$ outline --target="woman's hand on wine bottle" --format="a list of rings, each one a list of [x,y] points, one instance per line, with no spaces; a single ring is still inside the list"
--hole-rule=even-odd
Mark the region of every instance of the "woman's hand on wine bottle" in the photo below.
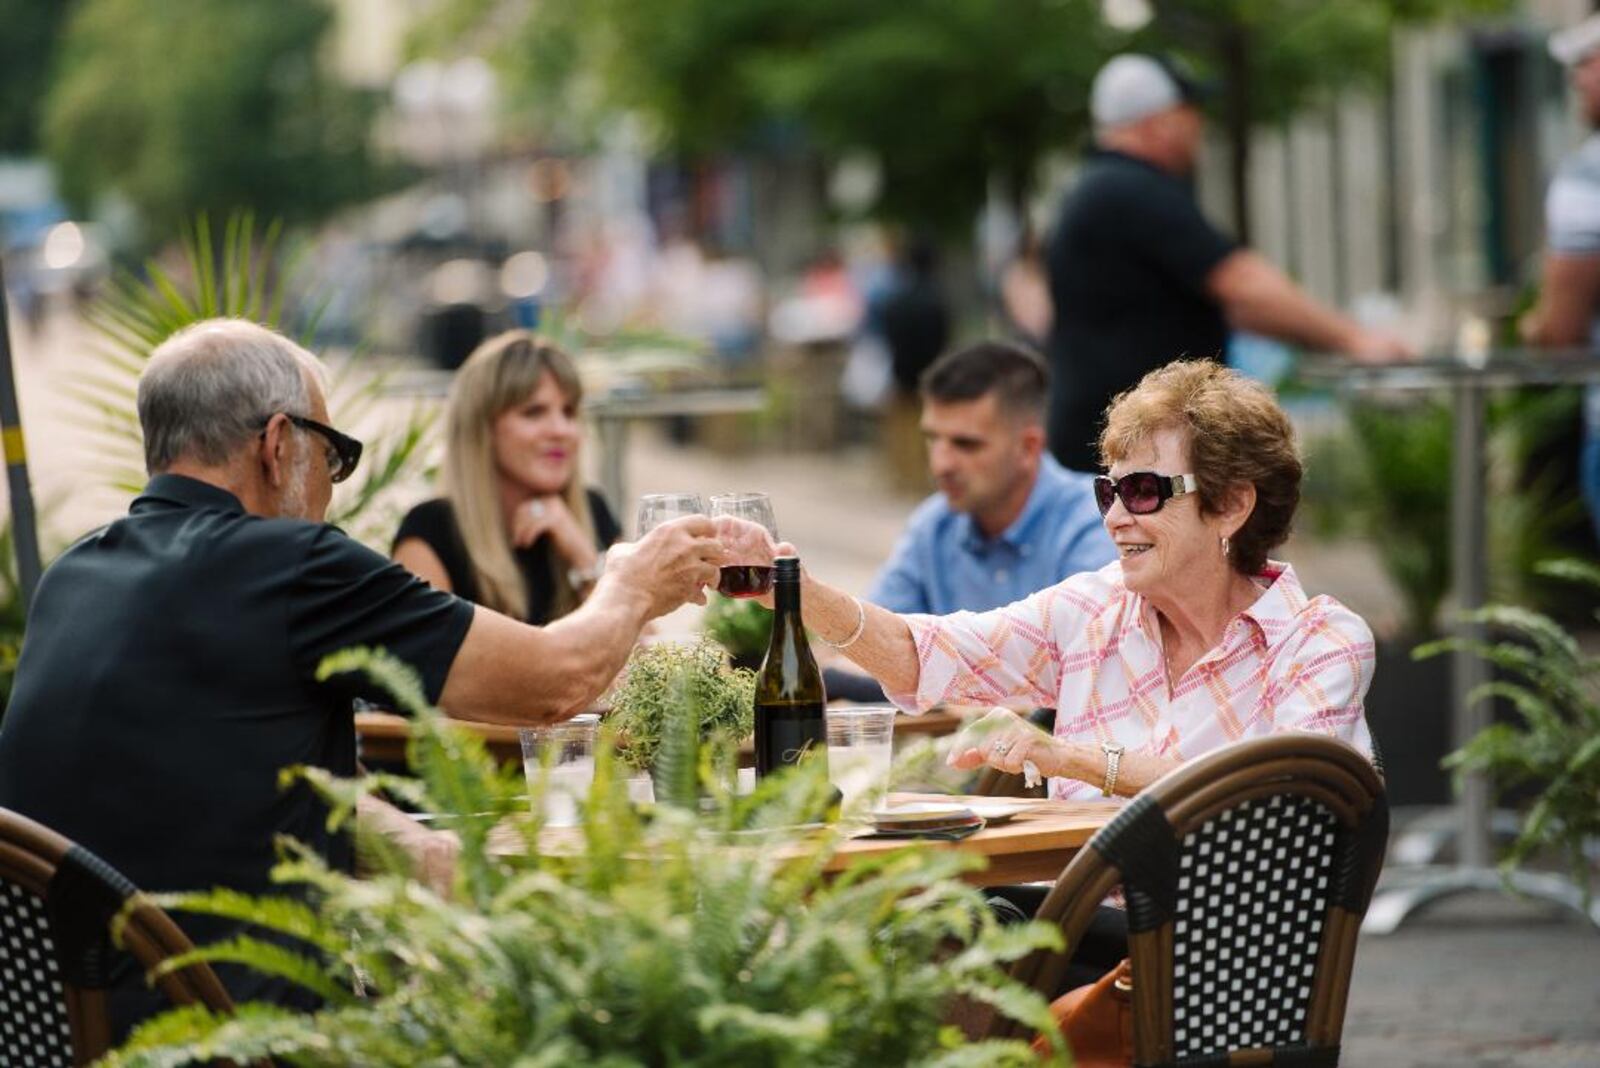
[[[687,516],[658,525],[637,542],[617,544],[608,552],[603,581],[619,582],[649,598],[648,618],[656,618],[686,603],[706,604],[705,587],[717,585],[720,566],[727,557],[712,521],[704,516]]]

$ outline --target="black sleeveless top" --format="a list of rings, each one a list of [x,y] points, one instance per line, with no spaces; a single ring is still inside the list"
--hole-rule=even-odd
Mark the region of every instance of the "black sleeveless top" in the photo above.
[[[394,547],[407,538],[419,538],[432,549],[443,565],[456,595],[476,603],[480,600],[476,577],[449,502],[446,498],[436,498],[417,505],[403,519],[393,542]],[[550,623],[554,591],[552,587],[550,554],[555,551],[547,535],[526,548],[512,550],[524,580],[528,607],[526,622],[537,625]],[[600,494],[591,488],[587,493],[595,528],[597,547],[602,553],[621,536],[620,525]]]

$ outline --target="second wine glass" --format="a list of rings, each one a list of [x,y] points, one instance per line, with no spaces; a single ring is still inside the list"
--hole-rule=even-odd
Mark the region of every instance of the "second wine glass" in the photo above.
[[[641,538],[662,523],[687,516],[707,514],[705,503],[698,493],[667,493],[645,495],[641,497],[637,513],[636,536]]]
[[[770,560],[733,561],[722,565],[718,590],[722,595],[735,598],[754,598],[770,593],[773,581],[773,570]],[[763,527],[775,543],[779,538],[773,510],[769,496],[764,493],[729,493],[712,496],[710,514],[714,517],[725,516],[741,519]]]

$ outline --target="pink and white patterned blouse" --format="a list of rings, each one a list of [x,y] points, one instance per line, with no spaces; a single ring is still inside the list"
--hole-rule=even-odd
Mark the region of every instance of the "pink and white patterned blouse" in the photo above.
[[[1056,737],[1097,747],[1103,740],[1121,743],[1131,752],[1188,759],[1242,738],[1292,730],[1329,733],[1371,757],[1372,744],[1362,707],[1374,670],[1374,638],[1363,620],[1330,596],[1308,599],[1289,564],[1270,561],[1257,581],[1268,584],[1256,601],[1228,624],[1220,642],[1179,678],[1170,695],[1156,614],[1146,599],[1125,589],[1120,562],[1076,575],[1013,604],[984,613],[963,612],[945,616],[908,615],[921,670],[916,694],[895,696],[896,703],[912,711],[943,704],[1057,707]],[[1050,796],[1061,799],[1098,798],[1101,784],[1053,777]]]

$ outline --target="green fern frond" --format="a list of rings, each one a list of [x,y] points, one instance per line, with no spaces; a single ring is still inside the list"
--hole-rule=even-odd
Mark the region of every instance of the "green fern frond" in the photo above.
[[[330,978],[323,963],[316,958],[255,937],[240,935],[204,945],[162,961],[153,971],[156,976],[170,974],[198,962],[240,964],[260,973],[281,978],[307,989],[333,1005],[350,1001],[352,996],[349,988]],[[251,919],[263,926],[270,926],[274,917],[265,908]]]

